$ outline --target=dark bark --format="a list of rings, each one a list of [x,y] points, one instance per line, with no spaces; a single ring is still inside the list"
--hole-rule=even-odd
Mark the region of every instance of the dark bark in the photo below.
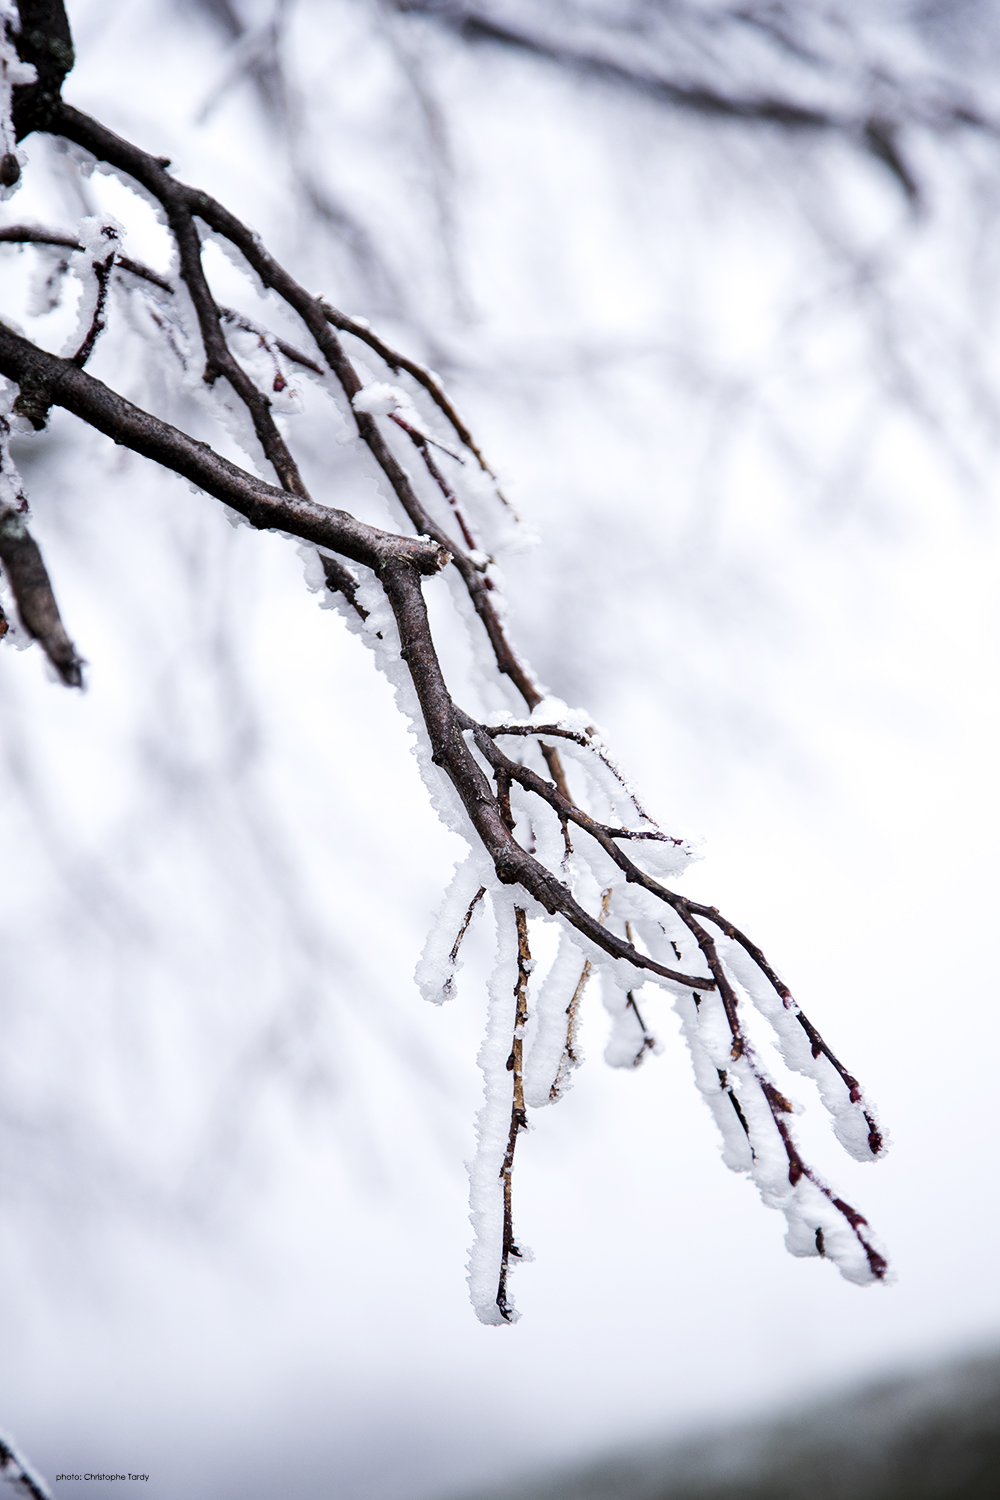
[[[392,557],[424,575],[435,573],[449,561],[446,553],[434,543],[388,533],[362,523],[348,513],[278,489],[256,478],[178,429],[132,404],[70,361],[48,354],[0,323],[0,373],[32,392],[41,392],[48,404],[63,407],[118,443],[188,479],[241,514],[257,529],[277,529],[338,552],[377,571]]]
[[[29,635],[40,643],[46,655],[67,686],[82,687],[82,663],[63,625],[47,571],[37,544],[28,531],[23,517],[16,509],[0,510],[0,557],[16,600],[20,620]]]
[[[49,130],[51,120],[61,103],[60,93],[64,79],[74,64],[74,53],[69,23],[62,0],[19,0],[20,27],[14,36],[20,60],[35,66],[37,82],[15,88],[12,113],[16,137],[19,141],[34,130]]]

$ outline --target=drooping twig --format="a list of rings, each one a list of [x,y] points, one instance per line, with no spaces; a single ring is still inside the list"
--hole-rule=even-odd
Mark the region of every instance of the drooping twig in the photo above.
[[[566,1024],[564,1047],[549,1092],[549,1102],[556,1102],[562,1095],[569,1072],[579,1065],[578,1045],[579,1013],[582,998],[593,970],[591,960],[586,958],[574,989],[565,1010]],[[611,886],[602,891],[601,905],[598,919],[603,925],[606,920],[613,891]]]
[[[318,375],[326,373],[317,362],[284,340],[270,334],[257,323],[233,309],[220,305],[219,310],[224,321],[257,336],[261,347],[268,349],[272,346],[276,348],[290,360]],[[280,374],[276,376],[274,390],[280,390],[284,386],[277,384]]]
[[[335,558],[324,552],[319,552],[319,556],[327,588],[333,593],[341,593],[363,622],[369,617],[369,611],[362,606],[357,598],[358,588],[358,580]]]
[[[457,497],[454,491],[448,484],[429,451],[432,441],[397,413],[392,413],[392,419],[410,438],[419,451],[429,473],[451,507],[462,534],[465,544],[471,552],[477,550],[475,540],[461,511]]]
[[[631,1010],[639,1027],[642,1037],[642,1045],[633,1060],[633,1066],[638,1067],[644,1059],[648,1052],[654,1049],[657,1041],[646,1025],[638,1006],[634,991],[628,990],[626,997],[627,1008]],[[627,921],[625,925],[629,941],[635,943],[635,939],[631,923]]]
[[[766,1102],[774,1126],[781,1140],[788,1162],[788,1182],[793,1189],[804,1179],[810,1182],[830,1203],[846,1222],[865,1256],[873,1280],[885,1280],[889,1263],[872,1242],[866,1219],[848,1203],[834,1193],[804,1161],[787,1123],[787,1116],[793,1113],[793,1107],[768,1077],[751,1046],[738,1015],[738,1000],[712,939],[691,912],[689,903],[684,902],[675,908],[682,920],[696,938],[713,974],[732,1037],[731,1057],[735,1063],[744,1062]],[[873,1158],[881,1146],[881,1137],[874,1147],[869,1138]],[[818,1253],[824,1253],[822,1239],[816,1239]],[[747,1124],[741,1110],[741,1123]],[[816,1229],[817,1236],[822,1235],[821,1227]]]
[[[809,1040],[813,1059],[825,1056],[845,1085],[852,1103],[861,1103],[862,1093],[859,1082],[843,1065],[824,1040],[817,1029],[796,1003],[790,991],[774,970],[759,947],[714,908],[690,901],[687,908],[694,914],[706,918],[747,952],[765,978],[779,996],[785,1009],[792,1011]],[[865,1109],[864,1116],[869,1128],[869,1144],[873,1156],[877,1156],[882,1149],[883,1135],[873,1116]]]
[[[438,381],[431,371],[388,345],[362,320],[351,318],[323,302],[324,314],[332,326],[355,337],[372,349],[394,373],[405,371],[425,390],[446,418],[461,441],[476,458],[483,471],[493,479],[495,476],[474,441],[472,435]],[[506,505],[504,498],[498,491],[498,498]]]
[[[484,886],[480,886],[472,898],[466,911],[448,956],[448,960],[451,966],[455,966],[459,950],[470,925],[478,902],[484,897],[486,891]]]
[[[531,962],[526,912],[519,907],[515,909],[517,944],[517,975],[515,987],[515,1017],[510,1056],[506,1068],[512,1073],[512,1101],[509,1137],[501,1171],[503,1190],[503,1229],[501,1257],[496,1298],[496,1304],[503,1321],[511,1321],[512,1309],[508,1299],[507,1288],[511,1258],[521,1258],[522,1254],[515,1241],[513,1226],[512,1187],[514,1157],[518,1136],[527,1126],[523,1084],[523,1036],[528,1017],[527,993]]]
[[[495,773],[540,795],[561,815],[589,834],[612,858],[630,883],[638,884],[672,908],[697,941],[714,982],[708,986],[692,983],[691,990],[714,989],[720,1000],[732,1038],[731,1058],[734,1063],[744,1058],[754,1082],[760,1090],[789,1161],[788,1180],[792,1187],[806,1177],[841,1214],[864,1252],[874,1279],[885,1279],[887,1264],[866,1233],[866,1222],[858,1212],[835,1195],[803,1161],[784,1117],[792,1108],[764,1072],[750,1043],[738,1013],[739,1001],[710,933],[697,919],[693,904],[643,872],[616,844],[617,831],[605,828],[574,804],[568,803],[556,788],[528,768],[509,759],[500,752],[493,737],[479,726],[471,726],[481,749],[494,768]],[[868,1144],[872,1158],[879,1154],[883,1142],[867,1111],[864,1117],[870,1126]],[[861,1104],[860,1092],[852,1088],[849,1097],[852,1104]]]
[[[96,281],[97,291],[94,309],[90,325],[80,346],[72,357],[73,363],[81,368],[87,363],[99,337],[106,325],[106,306],[111,273],[116,257],[116,247],[114,242],[117,238],[117,232],[107,225],[104,230],[104,236],[112,241],[108,254],[102,259],[97,259],[92,262],[92,270]]]

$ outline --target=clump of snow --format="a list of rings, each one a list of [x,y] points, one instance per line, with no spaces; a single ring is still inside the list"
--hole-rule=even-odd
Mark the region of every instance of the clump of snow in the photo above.
[[[67,267],[80,284],[80,295],[77,304],[75,322],[64,342],[61,353],[65,357],[71,357],[81,347],[92,325],[101,293],[101,289],[96,268],[112,261],[124,237],[124,226],[114,218],[94,215],[88,215],[79,220],[73,230],[81,248],[68,254]]]
[[[633,1068],[639,1066],[651,1050],[662,1051],[662,1044],[649,1045],[633,994],[638,985],[637,977],[622,964],[604,964],[601,974],[601,994],[604,1007],[611,1019],[611,1029],[604,1053],[604,1060],[610,1066],[618,1068]]]
[[[872,1129],[877,1127],[877,1115],[874,1105],[864,1097],[860,1087],[850,1091],[830,1060],[821,1051],[814,1057],[812,1044],[800,1021],[801,1009],[794,1001],[785,1002],[762,973],[750,955],[736,942],[724,939],[721,943],[727,965],[737,977],[756,1007],[773,1028],[783,1059],[789,1068],[813,1080],[830,1115],[834,1132],[841,1145],[858,1161],[870,1162],[884,1156],[888,1143],[881,1134],[873,1151]]]
[[[846,1279],[862,1286],[884,1278],[879,1247],[865,1221],[846,1206],[801,1163],[791,1127],[791,1116],[798,1108],[775,1089],[749,1043],[735,1058],[732,1037],[719,996],[711,992],[679,996],[675,1002],[692,1058],[697,1086],[709,1105],[723,1138],[723,1160],[731,1169],[751,1176],[765,1205],[782,1211],[787,1223],[786,1246],[796,1256],[822,1256],[831,1260]],[[772,1089],[770,1102],[765,1090]]]
[[[464,925],[473,918],[484,888],[491,888],[496,881],[495,872],[484,851],[472,850],[464,861],[457,867],[427,938],[423,952],[415,972],[416,983],[424,999],[439,1005],[453,996],[455,978],[462,965],[460,938],[464,938]]]
[[[590,965],[568,929],[563,926],[555,960],[535,1000],[536,1031],[524,1063],[524,1091],[526,1104],[536,1109],[555,1102],[570,1088],[569,1074],[584,1060],[576,1036],[578,1025],[575,1011],[590,973]]]
[[[352,405],[356,411],[365,412],[373,416],[387,416],[398,413],[406,417],[411,417],[416,425],[420,421],[407,393],[401,387],[377,381],[366,385],[353,396]]]

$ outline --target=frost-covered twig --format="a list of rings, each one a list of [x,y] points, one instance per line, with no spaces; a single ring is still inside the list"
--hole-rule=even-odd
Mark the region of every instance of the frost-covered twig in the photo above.
[[[580,970],[578,950],[567,944],[559,955],[538,1001],[540,1013],[537,1039],[530,1060],[537,1083],[529,1102],[536,1106],[557,1102],[568,1087],[569,1075],[582,1061],[578,1041],[581,1001],[593,971],[593,963],[588,957]],[[571,979],[579,972],[567,1002],[559,974],[560,966],[567,968]],[[606,920],[613,889],[610,885],[602,892],[599,919],[602,924]],[[553,1069],[552,1048],[554,1044],[557,1061]]]
[[[284,340],[273,335],[245,315],[233,309],[220,305],[219,310],[224,321],[256,336],[261,347],[271,352],[276,349],[288,359],[318,375],[324,374],[321,366],[314,360]],[[284,388],[284,379],[276,362],[276,373],[272,389],[279,391]]]
[[[753,1176],[765,1202],[784,1211],[792,1253],[825,1255],[855,1282],[883,1280],[887,1266],[861,1215],[823,1183],[803,1159],[788,1123],[794,1107],[765,1068],[747,1022],[756,1012],[767,1022],[789,1067],[814,1079],[842,1144],[860,1160],[873,1160],[885,1149],[872,1108],[757,948],[713,908],[691,901],[667,884],[690,857],[685,842],[657,828],[588,721],[550,700],[510,642],[491,560],[476,546],[470,508],[483,500],[468,482],[463,501],[430,452],[446,445],[409,412],[407,392],[364,382],[334,328],[359,339],[395,373],[408,375],[487,474],[485,462],[434,377],[301,286],[243,223],[210,196],[171,177],[167,162],[124,140],[62,101],[50,66],[44,99],[34,84],[15,90],[14,117],[20,137],[39,127],[60,135],[138,185],[161,205],[173,236],[189,303],[176,298],[177,326],[189,348],[203,347],[203,384],[223,418],[245,418],[279,483],[273,485],[118,395],[83,369],[84,358],[59,359],[0,323],[0,369],[37,413],[59,405],[120,443],[187,478],[262,528],[276,529],[318,548],[324,581],[393,683],[416,728],[425,779],[442,815],[473,850],[453,883],[418,974],[422,989],[436,1001],[452,994],[460,944],[479,904],[488,898],[499,935],[487,1037],[480,1056],[487,1087],[472,1178],[477,1239],[469,1269],[474,1305],[486,1322],[513,1321],[508,1280],[516,1249],[512,1202],[514,1152],[529,1109],[558,1099],[579,1059],[577,1036],[581,993],[591,976],[599,977],[614,1029],[605,1057],[614,1065],[633,1067],[657,1045],[639,1007],[638,990],[647,981],[673,997],[692,1054],[696,1079],[722,1131],[726,1163]],[[363,443],[416,535],[381,530],[312,499],[272,409],[272,396],[285,386],[277,353],[338,386]],[[446,681],[427,611],[422,582],[450,566],[457,572],[492,651],[497,681],[506,678],[537,719],[480,722],[456,703]],[[215,298],[203,265],[200,224],[225,240],[299,321],[316,348],[305,354]],[[537,997],[532,996],[531,921],[554,921],[560,929],[559,954]],[[227,327],[251,333],[274,366],[265,391],[228,346]],[[431,482],[426,502],[392,446],[400,429],[420,453]],[[22,0],[22,40],[48,25],[55,0]],[[80,240],[21,228],[21,241],[77,249]],[[578,796],[570,787],[561,751],[587,782]],[[104,319],[100,295],[88,337],[91,348]],[[508,755],[497,741],[508,738],[522,742]],[[23,42],[23,58],[32,62],[39,47]],[[190,304],[198,327],[184,328]]]
[[[261,480],[178,429],[135,406],[70,361],[54,357],[0,323],[0,373],[16,383],[45,391],[51,405],[61,406],[117,442],[179,474],[244,515],[254,528],[283,530],[303,540],[337,552],[376,571],[390,558],[413,570],[415,577],[438,572],[448,561],[447,552],[432,541],[406,537],[365,524],[348,513],[281,490]]]
[[[94,258],[91,263],[91,269],[95,282],[94,306],[89,326],[80,345],[72,358],[74,363],[81,368],[86,364],[106,324],[106,307],[111,274],[116,258],[117,231],[111,226],[104,226],[100,237],[111,242],[110,247],[105,255]]]
[[[8,1436],[0,1434],[0,1475],[8,1485],[34,1500],[52,1500],[51,1492],[46,1484],[16,1447]]]
[[[467,909],[448,955],[448,959],[452,968],[456,966],[459,950],[470,925],[477,905],[486,893],[486,886],[480,886],[472,898]]]
[[[365,321],[351,318],[323,302],[322,306],[324,314],[332,326],[353,336],[373,350],[395,374],[403,371],[411,376],[428,394],[447,420],[460,440],[475,457],[484,473],[495,479],[492,469],[487,464],[468,429],[434,373],[391,347],[375,333]],[[498,496],[503,503],[507,503],[498,492]]]
[[[541,743],[542,737],[561,738],[570,741],[595,754],[621,785],[641,818],[648,822],[653,822],[644,811],[634,792],[619,769],[611,760],[592,727],[583,732],[558,724],[507,723],[500,725],[488,725],[485,732],[494,738],[505,736],[536,737]],[[637,831],[629,836],[638,837],[669,838],[659,832],[646,835]],[[552,755],[551,747],[541,746],[543,754],[547,751]],[[564,797],[569,795],[563,786],[558,787]],[[679,845],[682,841],[672,837],[671,842]],[[558,776],[553,777],[559,786]]]
[[[500,1264],[496,1296],[496,1305],[503,1321],[510,1322],[514,1314],[508,1296],[508,1280],[511,1258],[520,1259],[523,1253],[515,1241],[513,1223],[512,1190],[514,1156],[518,1137],[527,1127],[523,1080],[523,1045],[528,1016],[528,981],[532,965],[528,935],[528,925],[525,911],[518,906],[514,912],[517,941],[517,978],[515,986],[514,1024],[510,1055],[505,1066],[511,1075],[511,1108],[508,1140],[501,1170],[503,1193],[503,1228]]]
[[[30,225],[11,225],[0,227],[0,243],[32,244],[66,248],[75,251],[83,251],[84,247],[75,236]],[[115,258],[115,266],[168,292],[173,293],[173,286],[169,280],[151,268],[119,252]]]
[[[393,412],[392,419],[408,436],[420,453],[428,472],[444,496],[453,511],[464,541],[471,554],[477,550],[475,541],[460,507],[457,497],[434,460],[430,450],[431,445],[440,446],[400,416],[399,412]],[[483,564],[474,563],[481,571],[485,570]]]

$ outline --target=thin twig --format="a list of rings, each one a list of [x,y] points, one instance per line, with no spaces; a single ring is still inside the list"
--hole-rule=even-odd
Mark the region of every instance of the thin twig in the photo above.
[[[0,1474],[9,1485],[18,1489],[32,1500],[52,1500],[51,1492],[45,1483],[15,1446],[9,1437],[0,1437]]]
[[[290,360],[320,376],[325,374],[323,368],[313,359],[282,339],[270,333],[244,314],[220,304],[219,311],[223,320],[257,336],[262,347],[267,348],[272,345]],[[283,388],[276,385],[275,389]]]
[[[335,558],[326,553],[320,552],[319,556],[327,588],[333,593],[341,593],[363,622],[369,617],[369,611],[362,606],[357,598],[358,580]]]
[[[804,1178],[811,1182],[843,1217],[864,1252],[873,1280],[884,1280],[888,1272],[888,1264],[866,1234],[867,1220],[847,1202],[835,1194],[804,1161],[789,1128],[786,1117],[793,1113],[793,1107],[766,1075],[747,1039],[738,1016],[738,1001],[717,952],[714,942],[691,912],[686,902],[676,908],[681,919],[696,938],[712,971],[733,1039],[731,1053],[733,1060],[744,1059],[767,1104],[772,1120],[782,1142],[788,1161],[788,1181],[793,1188]]]
[[[0,226],[0,243],[26,243],[65,248],[82,253],[84,248],[75,237],[35,226],[22,225]],[[116,257],[116,267],[150,283],[169,293],[173,293],[174,287],[168,279],[149,267],[119,253]]]
[[[82,662],[63,625],[46,567],[37,544],[29,532],[22,515],[12,507],[0,511],[0,556],[15,598],[21,623],[30,636],[38,642],[66,686],[83,687]]]
[[[461,944],[471,923],[476,906],[485,894],[486,890],[485,886],[480,886],[470,902],[449,954],[449,964],[454,967]]]
[[[433,441],[397,413],[392,413],[391,418],[410,438],[419,451],[429,473],[439,488],[452,509],[466,545],[470,551],[477,551],[476,542],[461,511],[457,497],[452,489],[435,463],[429,449]]]
[[[654,821],[643,809],[627,780],[606,753],[602,745],[595,742],[592,730],[586,732],[574,731],[559,725],[510,724],[495,726],[485,726],[485,732],[494,738],[504,736],[537,737],[546,736],[566,739],[589,750],[597,756],[619,783],[632,802],[639,816],[650,823]],[[541,749],[551,767],[550,756],[556,753],[553,748],[542,745]],[[563,795],[572,800],[564,784],[560,784],[558,777],[553,776]],[[670,841],[679,846],[684,841],[670,837]],[[666,840],[666,835],[657,835]]]
[[[585,959],[581,973],[566,1009],[566,1037],[555,1077],[549,1090],[549,1101],[555,1103],[561,1096],[569,1070],[578,1066],[577,1039],[579,1024],[579,1010],[582,998],[593,969],[590,959]],[[603,891],[598,921],[603,925],[606,920],[613,891],[611,886]]]
[[[642,1046],[633,1059],[632,1067],[639,1067],[648,1052],[656,1048],[656,1038],[648,1029],[639,1010],[634,991],[627,991],[626,1002],[627,1008],[631,1009],[639,1026],[642,1036]],[[631,922],[626,921],[626,934],[631,942],[635,942]]]
[[[108,291],[112,270],[117,256],[113,245],[106,259],[92,261],[92,269],[97,285],[97,295],[91,323],[83,341],[71,359],[80,369],[86,364],[97,342],[106,325],[106,308]],[[117,238],[113,230],[105,229],[105,235],[110,238]]]
[[[782,1000],[784,1007],[792,1012],[809,1039],[813,1058],[824,1055],[843,1081],[852,1103],[857,1104],[862,1101],[862,1091],[859,1082],[844,1066],[794,999],[790,991],[774,970],[759,947],[718,912],[717,908],[690,901],[687,908],[694,914],[705,917],[745,950]],[[873,1156],[877,1156],[883,1148],[883,1135],[873,1116],[865,1109],[863,1115],[869,1127],[868,1143]]]
[[[484,459],[465,423],[460,418],[454,406],[431,371],[392,348],[383,340],[362,320],[350,318],[323,301],[322,306],[323,314],[332,326],[357,338],[377,353],[394,373],[404,370],[425,390],[446,418],[465,447],[474,455],[483,471],[495,480],[495,475]],[[497,491],[498,498],[507,506],[505,498]]]
[[[501,1172],[503,1188],[503,1232],[501,1257],[496,1298],[496,1304],[504,1321],[511,1321],[513,1311],[507,1298],[507,1285],[511,1258],[521,1258],[522,1254],[514,1239],[512,1204],[512,1184],[514,1157],[518,1135],[528,1127],[523,1086],[523,1035],[528,1016],[527,993],[531,962],[526,912],[520,908],[515,908],[517,943],[517,976],[515,984],[515,1017],[511,1050],[506,1067],[512,1074],[512,1103],[509,1135]]]

